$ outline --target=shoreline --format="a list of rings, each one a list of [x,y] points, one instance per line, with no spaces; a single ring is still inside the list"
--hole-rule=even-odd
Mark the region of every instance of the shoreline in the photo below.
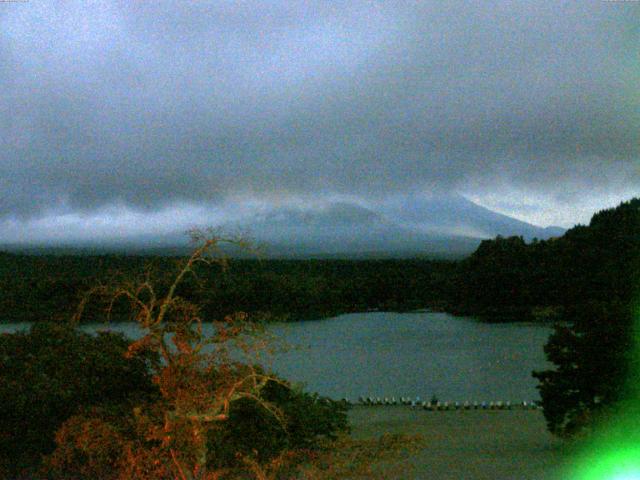
[[[354,440],[377,437],[385,433],[395,434],[420,435],[424,438],[424,446],[408,459],[401,460],[412,469],[403,473],[402,480],[433,478],[440,480],[560,480],[562,471],[569,457],[569,444],[547,432],[542,412],[538,410],[453,410],[433,412],[403,406],[382,408],[362,406],[354,406],[348,411]]]

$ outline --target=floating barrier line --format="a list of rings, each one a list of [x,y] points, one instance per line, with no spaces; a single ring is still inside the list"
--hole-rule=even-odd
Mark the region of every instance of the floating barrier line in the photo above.
[[[542,409],[539,401],[524,401],[516,402],[497,400],[499,401],[469,401],[461,402],[438,401],[434,400],[428,401],[421,400],[420,397],[375,397],[369,396],[367,397],[359,397],[358,402],[351,402],[348,398],[343,398],[342,402],[350,405],[365,406],[407,406],[414,409],[418,408],[429,411],[484,410],[537,410]]]

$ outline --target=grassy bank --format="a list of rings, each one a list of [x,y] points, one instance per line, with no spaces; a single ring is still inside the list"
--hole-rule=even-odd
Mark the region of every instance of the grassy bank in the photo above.
[[[363,438],[389,433],[397,434],[422,435],[426,441],[424,447],[408,461],[412,468],[402,479],[478,480],[561,480],[560,470],[570,455],[570,447],[550,434],[546,429],[544,419],[540,411],[511,410],[507,411],[463,411],[429,412],[418,409],[413,410],[407,407],[354,407],[350,412],[354,438]]]

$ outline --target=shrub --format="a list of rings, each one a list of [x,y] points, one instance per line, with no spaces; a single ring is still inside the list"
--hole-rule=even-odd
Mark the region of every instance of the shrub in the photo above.
[[[93,405],[122,405],[157,395],[157,387],[153,385],[148,369],[149,355],[126,359],[124,355],[130,343],[121,335],[110,333],[101,333],[95,336],[80,332],[69,325],[48,323],[39,323],[33,325],[28,333],[4,334],[0,336],[0,455],[13,470],[36,463],[41,455],[50,452],[54,446],[54,433],[66,419],[75,414],[81,409]]]
[[[538,386],[548,427],[552,433],[567,437],[592,430],[598,419],[626,397],[634,386],[635,379],[630,376],[634,349],[633,326],[633,311],[629,306],[612,303],[592,303],[585,306],[575,307],[564,314],[569,323],[557,325],[544,349],[548,360],[554,364],[555,369],[532,373],[541,382]]]
[[[251,457],[262,463],[270,461],[285,451],[316,449],[322,442],[334,440],[342,433],[346,433],[349,429],[347,421],[347,404],[291,388],[286,382],[269,381],[262,392],[261,397],[282,412],[282,418],[278,419],[255,403],[244,399],[234,403],[231,407],[228,423],[210,437],[210,444],[213,460],[212,464],[219,468],[228,467],[238,455],[245,457]]]

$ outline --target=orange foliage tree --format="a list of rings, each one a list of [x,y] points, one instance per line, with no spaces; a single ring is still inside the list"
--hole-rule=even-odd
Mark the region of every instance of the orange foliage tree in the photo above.
[[[163,479],[186,480],[242,479],[272,480],[290,478],[310,479],[367,478],[390,478],[370,468],[374,461],[396,457],[400,452],[413,450],[419,444],[416,439],[399,436],[359,442],[337,434],[347,431],[346,405],[295,391],[287,383],[257,366],[260,356],[272,344],[242,312],[205,324],[198,306],[179,293],[188,276],[197,278],[198,265],[227,267],[220,248],[224,243],[244,248],[246,243],[239,239],[222,238],[209,232],[194,231],[191,235],[197,246],[189,258],[180,264],[172,283],[162,288],[156,287],[149,273],[140,281],[131,280],[98,285],[85,296],[74,319],[79,322],[88,301],[97,297],[106,302],[108,314],[123,299],[129,303],[131,313],[144,334],[129,346],[126,357],[144,355],[158,392],[128,411],[101,406],[95,406],[68,419],[56,433],[56,449],[44,461],[43,474],[48,478],[96,478],[118,480],[142,480]],[[287,434],[289,425],[304,422],[302,441],[286,443],[265,456],[256,450],[248,454],[246,448],[235,450],[238,445],[257,444],[273,433],[265,416]],[[233,438],[235,430],[228,428],[234,412],[250,416],[248,432],[266,425],[268,431],[250,438]],[[229,442],[235,456],[231,462],[214,457],[223,449],[219,442]],[[288,418],[282,404],[292,406],[298,420]],[[309,430],[309,422],[322,425]],[[272,400],[279,397],[284,403]]]
[[[225,269],[226,259],[219,255],[221,245],[226,243],[244,247],[243,240],[222,238],[198,231],[191,234],[197,246],[189,258],[184,261],[169,288],[159,293],[148,275],[141,281],[127,281],[112,285],[100,285],[91,290],[80,305],[74,321],[78,322],[89,299],[97,296],[107,300],[109,313],[120,299],[126,298],[143,335],[129,346],[127,356],[131,357],[146,352],[154,352],[151,373],[160,393],[157,401],[136,407],[132,418],[127,420],[126,425],[114,426],[107,420],[84,415],[71,418],[57,434],[58,448],[48,460],[47,468],[60,473],[75,468],[73,464],[88,458],[98,463],[106,461],[114,477],[134,479],[171,478],[184,480],[220,478],[223,472],[219,470],[210,471],[210,434],[227,421],[232,403],[249,399],[279,421],[283,421],[282,411],[273,403],[264,399],[261,392],[269,382],[283,382],[246,359],[266,346],[266,342],[255,336],[256,324],[247,321],[245,313],[238,313],[212,323],[211,329],[204,329],[198,306],[179,295],[180,286],[188,276],[197,276],[197,265],[217,263]]]

